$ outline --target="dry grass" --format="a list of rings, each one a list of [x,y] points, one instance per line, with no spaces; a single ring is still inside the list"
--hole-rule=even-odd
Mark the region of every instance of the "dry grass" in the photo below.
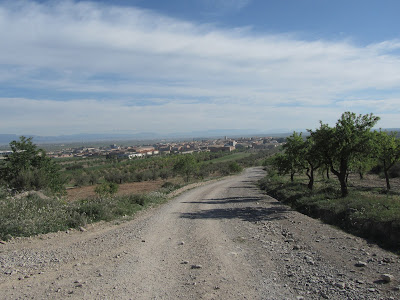
[[[166,180],[158,180],[154,181],[149,181],[128,183],[120,184],[119,189],[116,196],[124,196],[132,194],[141,194],[159,190],[165,181]],[[88,186],[73,188],[67,190],[67,201],[75,201],[90,198],[97,196],[94,190],[96,186]]]

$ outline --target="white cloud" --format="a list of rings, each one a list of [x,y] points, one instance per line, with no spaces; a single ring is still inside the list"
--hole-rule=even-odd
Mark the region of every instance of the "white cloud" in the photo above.
[[[336,115],[344,108],[373,109],[386,114],[399,98],[400,68],[399,41],[385,41],[363,47],[354,45],[347,41],[301,40],[291,35],[255,35],[249,30],[222,30],[210,25],[185,22],[135,8],[123,8],[89,2],[56,1],[39,4],[29,1],[9,1],[0,4],[0,72],[0,84],[16,91],[23,89],[39,94],[22,99],[0,98],[0,107],[2,111],[13,103],[30,115],[26,118],[9,110],[3,132],[26,128],[50,128],[66,134],[65,128],[75,132],[105,130],[111,127],[126,129],[138,129],[150,119],[156,130],[158,124],[169,124],[170,120],[181,119],[195,129],[205,125],[229,127],[223,125],[236,118],[242,118],[247,122],[233,123],[241,126],[306,127],[305,117],[320,120],[324,110],[329,109],[326,117]],[[369,89],[391,91],[390,96],[366,97],[358,92]],[[245,0],[220,0],[222,4],[239,9],[248,4]],[[274,125],[263,117],[271,111],[282,116],[269,118],[282,125]],[[88,94],[104,101],[89,100],[79,101]],[[51,114],[57,113],[61,106],[66,107],[60,117],[54,118]],[[32,100],[27,98],[58,100],[57,96],[64,101]],[[172,124],[164,130],[176,130],[177,125]],[[159,105],[154,107],[154,98]],[[132,122],[131,114],[136,116]]]

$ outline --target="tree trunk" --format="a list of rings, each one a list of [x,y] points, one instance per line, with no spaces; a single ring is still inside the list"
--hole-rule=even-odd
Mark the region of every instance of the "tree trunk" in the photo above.
[[[390,184],[388,170],[390,168],[387,168],[386,163],[386,161],[383,162],[384,166],[384,176],[385,174],[386,183],[387,191],[389,191],[391,187]]]
[[[340,171],[335,170],[332,163],[330,165],[331,172],[337,177],[340,183],[341,189],[341,195],[343,198],[347,196],[348,195],[347,180],[347,161],[343,160],[341,160],[340,167]]]
[[[329,167],[326,167],[326,176],[328,180],[330,179],[329,174]]]
[[[312,167],[309,174],[306,175],[309,177],[308,189],[312,190],[313,189],[314,177],[314,170]],[[308,169],[307,172],[308,174]]]
[[[347,180],[347,176],[345,174],[341,174],[338,176],[339,182],[340,180],[341,190],[341,195],[343,198],[347,196],[348,195]]]
[[[291,182],[295,181],[294,180],[294,174],[295,173],[291,172],[291,176],[290,179],[291,177]]]

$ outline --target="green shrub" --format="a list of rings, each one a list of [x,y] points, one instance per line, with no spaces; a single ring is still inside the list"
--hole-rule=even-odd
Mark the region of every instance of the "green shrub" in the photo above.
[[[73,212],[72,208],[68,204],[59,199],[43,198],[33,194],[23,197],[11,197],[0,199],[0,239],[6,239],[12,236],[27,236],[68,229],[73,224],[80,226],[84,224],[85,220],[77,217]]]
[[[161,178],[165,180],[166,179],[167,179],[172,176],[172,171],[167,169],[161,169],[159,175]]]
[[[113,182],[105,182],[101,184],[97,186],[96,186],[95,190],[94,190],[97,195],[101,197],[109,197],[117,193],[117,192],[119,188],[118,184],[117,184]]]
[[[117,206],[113,198],[103,196],[105,197],[100,197],[93,199],[89,199],[78,202],[77,206],[76,206],[75,210],[79,215],[83,215],[87,218],[88,222],[94,222],[102,220],[109,221],[113,219],[113,212]]]
[[[244,169],[236,162],[231,162],[229,165],[229,169],[230,173],[238,173],[242,171]]]
[[[79,172],[81,173],[77,173],[74,177],[75,185],[80,187],[81,186],[85,186],[89,184],[90,178],[87,173],[83,172]]]
[[[80,170],[84,168],[83,165],[74,163],[74,164],[66,166],[65,169],[69,171],[78,170]]]
[[[144,182],[145,181],[155,180],[153,176],[153,172],[150,170],[146,170],[142,172]]]
[[[135,174],[135,178],[134,181],[137,182],[142,182],[144,180],[144,176],[143,173],[139,172]]]
[[[21,136],[19,141],[11,141],[10,146],[13,152],[7,156],[0,169],[0,176],[7,186],[17,191],[49,189],[56,193],[61,193],[65,191],[64,184],[60,175],[59,168],[55,161],[48,157],[43,149],[38,149],[36,145],[32,143],[32,137],[28,138]]]
[[[83,200],[73,203],[68,203],[62,200],[55,198],[40,197],[36,194],[32,194],[25,196],[9,197],[5,195],[0,198],[0,239],[6,240],[12,237],[23,236],[28,236],[80,227],[92,222],[103,220],[108,221],[125,216],[129,216],[142,209],[150,205],[164,202],[167,198],[165,193],[153,192],[148,194],[113,197],[106,196]]]

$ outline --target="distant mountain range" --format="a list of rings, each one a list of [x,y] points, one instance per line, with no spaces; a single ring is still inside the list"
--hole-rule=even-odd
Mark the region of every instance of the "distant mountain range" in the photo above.
[[[136,140],[146,140],[177,139],[184,138],[188,139],[197,138],[229,137],[254,136],[258,135],[262,136],[266,135],[273,136],[286,136],[294,132],[287,129],[276,129],[265,131],[246,129],[242,130],[234,129],[217,129],[215,130],[211,130],[187,132],[179,132],[167,134],[162,134],[151,132],[143,132],[131,134],[93,134],[87,133],[53,136],[43,136],[26,134],[25,137],[33,137],[33,141],[38,144],[55,143],[93,142],[96,141],[113,141]],[[0,134],[0,145],[8,145],[11,141],[19,139],[19,135],[13,134]]]
[[[57,143],[67,143],[105,141],[115,141],[138,140],[142,141],[149,140],[175,139],[210,138],[218,138],[226,136],[231,138],[255,136],[276,136],[283,137],[291,135],[293,131],[306,133],[306,130],[302,129],[291,130],[284,128],[286,129],[273,129],[264,131],[251,129],[221,129],[186,132],[179,132],[167,134],[162,134],[151,132],[145,132],[130,134],[85,134],[87,133],[67,135],[53,136],[23,135],[27,137],[33,137],[33,141],[38,144]],[[8,145],[11,141],[19,139],[19,135],[13,134],[0,134],[0,145]],[[395,131],[400,132],[400,128],[388,128],[382,130],[389,131]]]

